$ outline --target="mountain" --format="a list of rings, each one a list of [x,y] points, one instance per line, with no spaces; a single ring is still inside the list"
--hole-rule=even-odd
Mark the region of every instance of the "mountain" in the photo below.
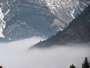
[[[3,34],[2,37],[4,34],[5,38],[3,39],[12,40],[19,40],[32,37],[35,36],[43,37],[47,38],[50,37],[55,34],[59,31],[64,29],[67,25],[68,27],[69,22],[73,20],[75,17],[76,16],[82,12],[80,11],[84,11],[83,10],[87,5],[87,4],[81,1],[77,0],[67,0],[69,1],[63,0],[0,0],[0,4],[1,8],[0,6],[2,12],[4,16],[3,20],[5,23],[4,25],[0,26],[0,30],[3,30],[0,33],[1,34]],[[1,28],[4,26],[5,26],[5,28]],[[1,21],[0,23],[2,23]]]
[[[9,12],[5,18],[6,18],[6,27],[3,32],[3,35],[4,33],[6,39],[12,40],[16,40],[28,38],[34,36],[42,36],[40,37],[46,36],[46,37],[50,35],[52,35],[52,33],[55,33],[55,29],[51,27],[50,28],[49,22],[52,22],[55,17],[51,12],[50,14],[50,9],[49,11],[48,7],[40,7],[42,6],[38,4],[40,3],[37,4],[29,2],[28,1],[30,0],[19,0],[13,1],[15,0],[9,0],[8,3],[10,12]],[[40,27],[42,26],[43,28]]]
[[[48,39],[44,41],[42,41],[31,48],[36,47],[42,47],[40,48],[46,47],[50,47],[54,45],[65,45],[66,43],[66,45],[70,43],[76,44],[79,43],[86,43],[90,42],[90,18],[89,20],[90,16],[90,6],[88,6],[82,13],[71,22],[69,26],[64,29],[64,30],[59,32],[55,35]]]

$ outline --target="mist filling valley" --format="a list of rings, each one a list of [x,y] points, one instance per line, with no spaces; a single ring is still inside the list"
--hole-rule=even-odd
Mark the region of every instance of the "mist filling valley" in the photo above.
[[[74,64],[78,67],[76,68],[80,68],[82,63],[83,63],[85,57],[88,57],[89,61],[90,59],[90,54],[89,56],[90,52],[89,54],[90,50],[90,46],[87,46],[90,44],[80,44],[82,45],[78,44],[77,45],[73,44],[69,44],[66,46],[60,46],[54,47],[56,46],[49,48],[44,49],[40,48],[42,49],[37,48],[29,50],[29,47],[38,42],[39,40],[40,42],[40,38],[35,37],[31,39],[29,39],[18,41],[13,42],[9,43],[0,43],[0,63],[3,67],[4,68],[70,68],[68,67],[72,64]],[[35,40],[37,41],[34,41]],[[35,42],[32,42],[33,41]]]
[[[3,68],[69,68],[71,64],[73,64],[77,67],[75,68],[81,68],[81,66],[85,58],[86,56],[90,62],[90,59],[90,35],[90,19],[89,21],[90,15],[90,4],[89,6],[90,1],[86,0],[68,0],[68,3],[67,0],[24,0],[1,0],[0,3],[0,46],[0,66],[3,66]]]

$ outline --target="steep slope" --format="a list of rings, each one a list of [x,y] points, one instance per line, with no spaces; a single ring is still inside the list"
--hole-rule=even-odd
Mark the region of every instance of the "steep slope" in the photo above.
[[[5,39],[10,40],[18,40],[32,37],[33,36],[47,37],[47,38],[51,36],[57,32],[58,31],[62,29],[68,25],[71,20],[83,10],[86,5],[85,3],[81,1],[81,2],[78,0],[67,0],[69,1],[65,0],[0,0],[0,4],[4,15],[5,27],[5,29],[2,29],[3,24],[0,28],[2,31],[0,33],[4,34],[5,38]]]
[[[42,7],[38,1],[37,0],[37,4],[30,2],[28,1],[30,0],[17,0],[13,1],[15,0],[10,0],[9,2],[8,0],[10,12],[8,14],[6,18],[6,28],[4,29],[3,34],[4,34],[6,39],[12,40],[16,40],[23,39],[34,36],[42,36],[40,37],[44,36],[48,36],[51,34],[48,32],[54,33],[55,29],[51,28],[49,24],[49,22],[52,22],[54,18],[54,16],[51,12],[50,14],[50,10],[48,9],[49,8],[44,6],[42,9]],[[43,28],[39,27],[42,26],[43,26]],[[36,2],[35,0],[34,2]]]
[[[57,35],[53,36],[47,40],[43,41],[39,43],[32,47],[49,47],[55,45],[59,45],[71,43],[77,44],[78,43],[86,43],[90,42],[90,6],[88,6],[82,14],[77,17],[76,16],[76,20],[75,18],[66,29],[61,32],[61,31],[56,34]]]

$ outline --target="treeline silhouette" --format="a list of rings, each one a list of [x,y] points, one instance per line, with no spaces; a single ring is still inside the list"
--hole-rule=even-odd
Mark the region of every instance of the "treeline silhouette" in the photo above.
[[[87,57],[85,57],[85,59],[83,63],[81,68],[90,68],[90,64]],[[71,67],[69,68],[78,68],[73,64],[69,66]]]
[[[83,63],[81,68],[90,68],[90,64],[87,57],[85,57],[85,59]],[[78,68],[73,64],[71,65],[70,66],[69,68]],[[4,67],[2,66],[0,66],[0,68]]]
[[[2,66],[0,66],[0,68],[2,68]]]

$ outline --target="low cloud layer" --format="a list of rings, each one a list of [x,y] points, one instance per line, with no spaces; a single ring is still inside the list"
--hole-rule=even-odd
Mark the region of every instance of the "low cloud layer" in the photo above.
[[[89,54],[90,50],[90,47],[85,45],[86,46],[79,45],[81,46],[77,46],[73,44],[73,46],[66,46],[54,47],[46,49],[36,49],[28,50],[29,46],[30,48],[31,42],[30,44],[31,40],[29,39],[24,40],[15,42],[2,44],[0,42],[0,64],[4,66],[3,68],[69,68],[69,65],[74,64],[78,67],[76,68],[80,68],[81,66],[82,61],[83,63],[84,57],[89,57],[90,60],[90,54],[89,56],[90,52]]]

